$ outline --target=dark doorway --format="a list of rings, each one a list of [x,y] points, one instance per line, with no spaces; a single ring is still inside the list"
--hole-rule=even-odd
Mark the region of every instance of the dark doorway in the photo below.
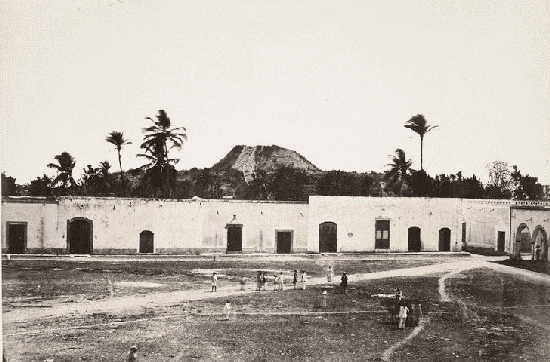
[[[532,242],[530,231],[526,224],[523,223],[518,227],[516,237],[516,242],[520,244],[520,253],[531,253],[532,251],[532,246],[531,242]]]
[[[324,222],[319,225],[319,252],[337,252],[337,224],[333,222]]]
[[[408,230],[408,250],[411,251],[417,251],[415,252],[421,251],[421,229],[418,227],[410,227]]]
[[[292,237],[292,231],[277,231],[276,234],[276,238],[277,248],[276,252],[284,254],[291,253]]]
[[[376,236],[375,237],[375,249],[390,249],[390,220],[376,220],[375,225]]]
[[[8,222],[6,232],[7,230],[8,249],[8,253],[13,254],[22,254],[26,252],[27,238],[27,223],[22,223]]]
[[[451,239],[451,232],[449,228],[443,228],[439,230],[439,251],[450,251]]]
[[[154,251],[154,233],[148,230],[145,230],[140,233],[140,242],[139,253],[153,253]]]
[[[505,232],[501,231],[498,231],[497,250],[501,252],[504,252],[505,248]]]
[[[242,252],[242,225],[227,225],[227,252]]]
[[[87,219],[83,218],[74,218],[68,222],[68,232],[69,252],[72,254],[91,254],[93,249],[92,237],[93,235],[93,224],[92,220]]]

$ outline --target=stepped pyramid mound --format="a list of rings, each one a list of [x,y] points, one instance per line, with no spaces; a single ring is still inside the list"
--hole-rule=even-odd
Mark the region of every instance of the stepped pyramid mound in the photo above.
[[[226,156],[211,168],[212,172],[225,172],[231,169],[235,169],[243,173],[247,183],[252,179],[254,171],[261,170],[271,173],[282,167],[290,167],[302,170],[308,173],[316,173],[321,171],[318,168],[301,155],[295,151],[286,149],[275,145],[269,146],[251,146],[237,145]]]

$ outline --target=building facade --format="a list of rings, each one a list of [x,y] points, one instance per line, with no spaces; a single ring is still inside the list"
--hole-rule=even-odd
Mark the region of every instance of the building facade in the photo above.
[[[303,253],[457,251],[480,248],[527,256],[548,258],[548,242],[547,231],[550,227],[550,201],[477,200],[423,198],[311,196],[308,203],[294,202],[195,199],[171,200],[104,197],[68,197],[53,199],[35,197],[6,197],[2,199],[2,253],[22,254],[26,253],[85,254],[151,254],[254,253]]]

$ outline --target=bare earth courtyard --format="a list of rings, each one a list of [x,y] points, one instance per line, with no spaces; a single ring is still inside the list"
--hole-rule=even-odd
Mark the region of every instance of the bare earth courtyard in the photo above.
[[[3,347],[7,361],[126,361],[130,345],[138,346],[138,361],[472,361],[550,361],[550,276],[494,263],[497,258],[451,254],[427,254],[421,255],[306,255],[162,257],[80,257],[16,258],[2,264]],[[404,297],[422,308],[422,319],[401,331],[391,324],[387,298],[378,296],[393,294],[398,286],[403,291]],[[308,271],[306,290],[292,288],[292,273],[294,269]],[[268,271],[269,279],[265,291],[257,292],[254,278],[258,270]],[[285,277],[285,291],[274,291],[273,277],[281,271]],[[337,285],[344,270],[349,274],[349,291],[344,294]],[[220,275],[216,294],[210,291],[210,275],[214,270]],[[324,274],[329,264],[336,270],[334,283],[328,283]],[[226,300],[231,302],[230,320],[226,322],[224,308]],[[240,290],[242,277],[248,277],[244,292]],[[323,304],[322,291],[326,291],[326,308]]]

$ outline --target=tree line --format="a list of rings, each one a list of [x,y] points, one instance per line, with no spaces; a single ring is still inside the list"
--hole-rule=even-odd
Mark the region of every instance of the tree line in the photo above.
[[[505,162],[495,161],[487,166],[490,182],[484,186],[475,175],[464,177],[460,171],[455,174],[430,176],[423,170],[423,142],[427,133],[438,126],[430,126],[422,114],[411,117],[404,125],[420,136],[421,157],[420,170],[411,169],[412,161],[406,158],[405,152],[398,148],[383,173],[362,173],[339,171],[332,171],[309,174],[302,170],[284,166],[272,173],[257,169],[247,183],[243,174],[235,169],[219,174],[208,168],[183,171],[178,172],[174,166],[180,161],[169,152],[174,149],[179,150],[187,139],[185,127],[174,127],[165,110],[160,110],[155,118],[145,117],[153,123],[142,130],[144,136],[140,146],[141,152],[135,156],[145,159],[145,164],[137,169],[123,170],[121,152],[131,142],[125,138],[123,132],[113,131],[106,136],[106,142],[115,148],[118,156],[119,170],[118,174],[110,172],[112,167],[107,160],[96,166],[87,165],[80,179],[76,181],[73,176],[75,158],[66,151],[54,157],[56,162],[46,165],[56,171],[56,175],[52,180],[45,174],[26,185],[17,185],[15,178],[2,174],[2,195],[61,196],[65,195],[173,198],[189,198],[196,196],[203,198],[220,198],[230,196],[239,199],[293,201],[306,201],[310,195],[338,196],[391,196],[414,197],[474,198],[537,200],[544,198],[544,191],[537,178],[522,174],[515,165],[511,167]]]

